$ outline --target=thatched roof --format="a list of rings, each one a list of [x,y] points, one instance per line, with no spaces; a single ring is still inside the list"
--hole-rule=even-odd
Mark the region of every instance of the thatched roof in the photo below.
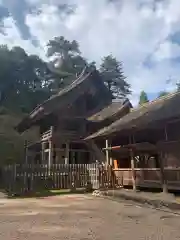
[[[93,122],[100,122],[110,118],[116,117],[120,113],[127,107],[131,108],[132,106],[128,99],[124,100],[118,101],[115,102],[112,102],[107,106],[100,111],[89,117],[87,120]]]
[[[115,134],[122,131],[123,130],[129,130],[133,128],[138,129],[148,126],[155,122],[164,120],[165,121],[169,119],[179,117],[180,115],[180,106],[179,108],[180,100],[180,92],[175,92],[177,93],[170,94],[166,96],[145,104],[137,108],[132,110],[131,112],[120,119],[116,121],[107,127],[104,128],[86,138],[86,140],[91,139],[108,136],[109,135]]]
[[[89,72],[84,71],[80,76],[69,85],[63,89],[58,92],[60,93],[58,93],[47,100],[38,106],[25,118],[20,122],[16,128],[17,131],[22,132],[29,128],[32,125],[36,122],[41,119],[45,116],[62,107],[64,107],[68,105],[73,103],[79,96],[79,90],[88,91],[89,87],[88,83],[92,83],[96,85],[96,87],[100,88],[102,93],[103,91],[104,93],[105,98],[110,98],[110,94],[108,90],[101,79],[97,70],[93,70]]]

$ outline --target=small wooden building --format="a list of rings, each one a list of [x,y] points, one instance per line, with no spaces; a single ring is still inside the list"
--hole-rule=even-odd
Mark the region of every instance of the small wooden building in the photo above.
[[[20,122],[16,128],[18,132],[22,133],[32,126],[39,126],[39,141],[28,145],[26,162],[31,163],[55,164],[56,163],[86,163],[95,162],[101,155],[101,160],[104,156],[100,150],[92,141],[90,142],[84,141],[84,138],[101,128],[106,126],[130,112],[131,104],[126,98],[124,101],[116,102],[112,102],[112,96],[104,84],[97,70],[93,70],[88,72],[85,70],[82,74],[69,85],[58,93],[37,107],[25,118]]]
[[[126,185],[130,185],[134,187],[156,187],[166,189],[176,190],[176,189],[180,190],[180,147],[179,149],[180,141],[180,110],[179,106],[180,102],[180,91],[163,97],[134,109],[128,114],[106,127],[101,129],[87,138],[85,139],[88,141],[94,140],[104,146],[103,150],[106,154],[107,163],[113,163],[115,175],[117,176],[118,184],[125,186]]]

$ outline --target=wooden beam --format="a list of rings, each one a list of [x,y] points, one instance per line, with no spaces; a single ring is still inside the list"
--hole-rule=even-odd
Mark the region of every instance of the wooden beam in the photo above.
[[[120,146],[113,146],[111,147],[106,147],[102,149],[104,150],[108,150],[109,151],[119,149],[122,147]]]
[[[78,149],[70,149],[69,147],[69,153],[70,151],[77,152],[81,152],[83,153],[86,152],[84,153],[88,152],[93,153],[93,151],[92,150]],[[66,151],[66,148],[56,148],[54,149],[58,152],[62,152]]]

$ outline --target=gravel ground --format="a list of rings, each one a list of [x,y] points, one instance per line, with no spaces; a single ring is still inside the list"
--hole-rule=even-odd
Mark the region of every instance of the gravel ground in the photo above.
[[[101,240],[137,240],[146,239],[171,240],[180,239],[180,217],[167,212],[134,205],[127,202],[121,202],[121,203],[106,199],[103,199],[89,195],[70,195],[68,196],[51,197],[43,199],[0,200],[0,239],[3,240],[31,240],[48,240],[55,239],[88,240],[92,239]]]

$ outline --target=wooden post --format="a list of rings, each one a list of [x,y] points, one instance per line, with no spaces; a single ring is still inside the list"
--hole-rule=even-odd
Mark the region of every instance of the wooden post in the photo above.
[[[112,152],[112,141],[109,146],[111,148],[110,153],[109,162],[111,163],[109,163],[112,167],[113,165]]]
[[[24,145],[25,161],[25,164],[29,163],[28,162],[28,153],[27,140],[25,140]]]
[[[167,193],[168,192],[166,180],[164,169],[164,162],[163,155],[161,152],[159,161],[160,165],[160,169],[161,177],[161,181],[163,192],[163,193]]]
[[[50,167],[52,163],[53,153],[53,148],[52,139],[50,139],[49,142],[49,151],[48,164],[49,168]]]
[[[109,153],[108,146],[109,148],[108,144],[108,140],[106,140],[106,164],[109,165]]]
[[[133,151],[131,148],[130,150],[131,164],[132,176],[133,190],[137,191],[136,190],[136,184],[135,169],[135,163]]]
[[[69,143],[66,143],[65,146],[65,164],[69,164]]]
[[[165,124],[164,130],[165,136],[165,140],[168,141],[167,126]]]
[[[48,142],[49,142],[49,150],[48,163],[49,168],[50,167],[52,163],[53,157],[53,126],[50,127],[51,135]]]
[[[45,144],[47,143],[43,142],[42,143],[42,149],[41,156],[42,164],[44,164],[45,160]]]

